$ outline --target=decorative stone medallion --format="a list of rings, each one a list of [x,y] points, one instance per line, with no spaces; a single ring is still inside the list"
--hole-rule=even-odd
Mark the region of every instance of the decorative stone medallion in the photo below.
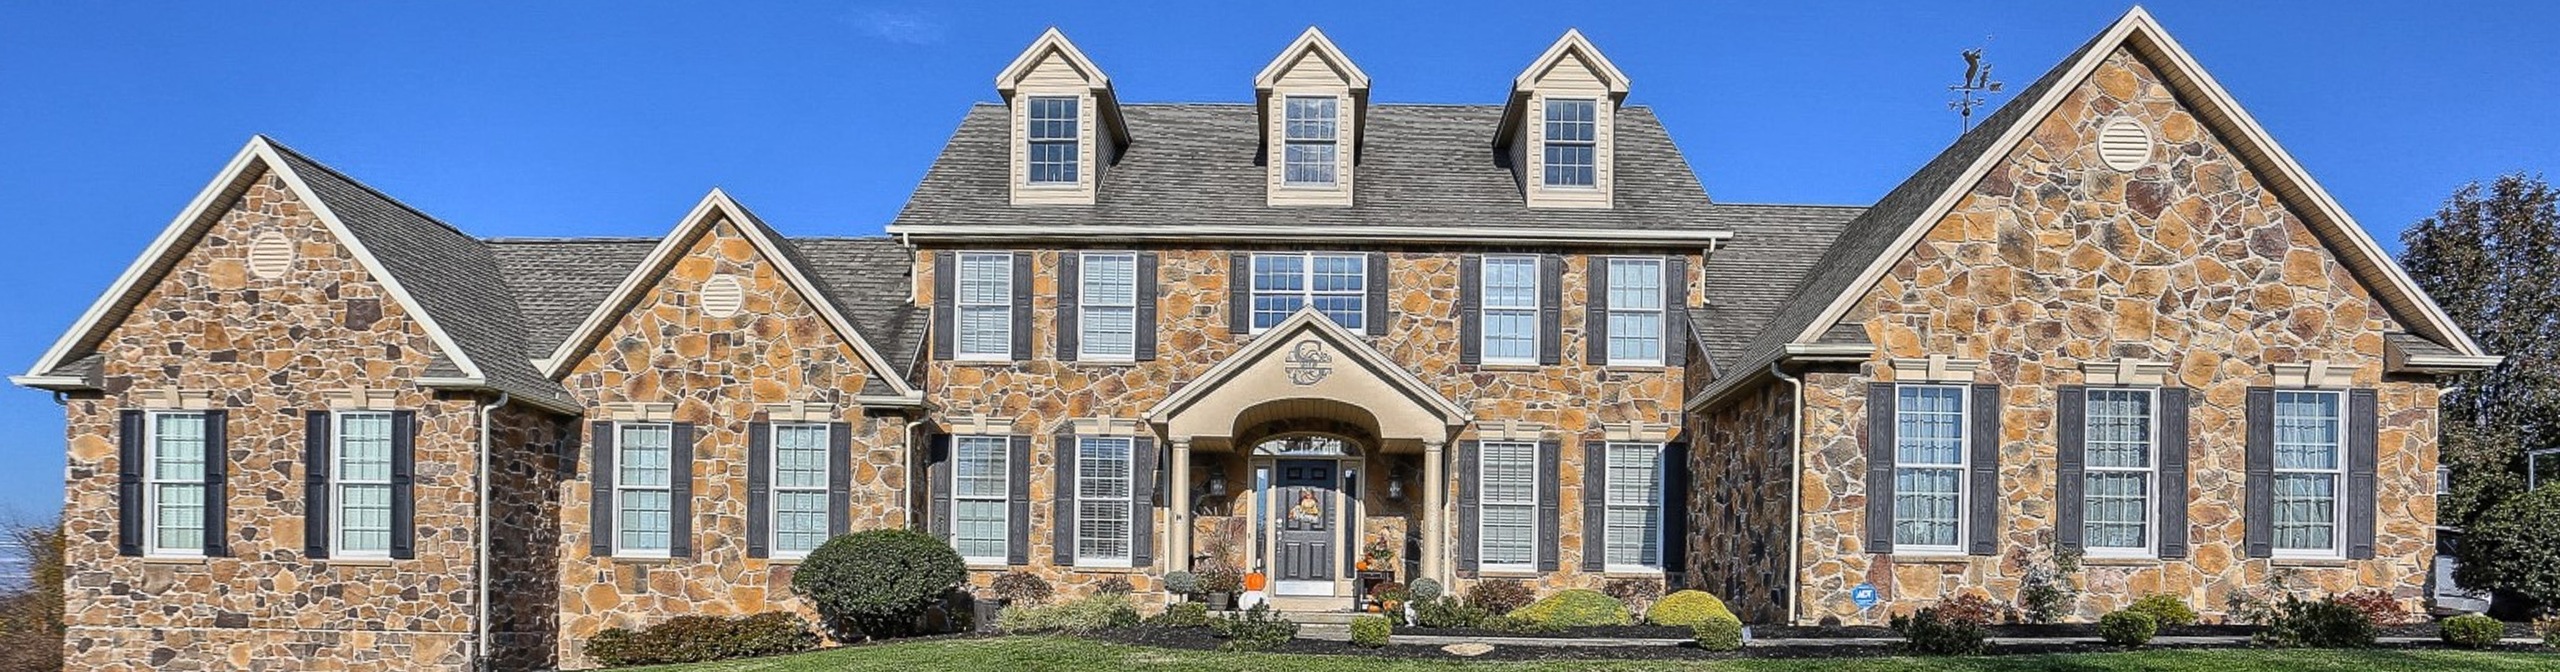
[[[2150,162],[2154,143],[2148,130],[2138,121],[2129,117],[2119,117],[2110,121],[2103,127],[2099,140],[2099,150],[2102,161],[2116,170],[2130,172],[2138,169]]]
[[[263,279],[274,279],[282,276],[289,268],[294,257],[293,243],[280,232],[270,231],[257,235],[250,244],[247,259],[247,267],[257,277]]]
[[[703,283],[700,290],[701,306],[707,315],[717,318],[724,318],[732,316],[739,312],[743,305],[744,291],[740,281],[734,276],[725,274],[712,277]]]
[[[1326,377],[1331,371],[1330,362],[1335,358],[1324,349],[1322,342],[1310,339],[1294,344],[1284,360],[1286,373],[1292,383],[1299,386],[1313,385]]]

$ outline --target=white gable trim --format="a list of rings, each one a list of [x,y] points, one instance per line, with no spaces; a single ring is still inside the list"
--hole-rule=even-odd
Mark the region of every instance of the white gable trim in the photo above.
[[[1314,331],[1337,344],[1343,353],[1355,359],[1366,369],[1380,372],[1387,383],[1423,403],[1451,427],[1462,426],[1471,420],[1471,414],[1463,407],[1445,397],[1411,372],[1396,364],[1359,337],[1346,330],[1311,307],[1303,307],[1289,318],[1258,335],[1243,349],[1227,357],[1173,394],[1140,415],[1149,422],[1161,423],[1210,394],[1263,358],[1294,341],[1294,336],[1305,331]]]
[[[1353,62],[1316,27],[1310,26],[1255,76],[1255,86],[1258,91],[1269,91],[1278,87],[1280,77],[1287,73],[1289,65],[1308,52],[1313,52],[1340,75],[1348,87],[1356,91],[1365,91],[1370,88],[1371,78]]]
[[[1109,77],[1065,37],[1055,26],[1049,28],[996,76],[996,87],[1000,93],[1009,99],[1019,83],[1044,56],[1052,52],[1059,53],[1084,76],[1089,86],[1097,92],[1110,87]]]
[[[1605,84],[1613,98],[1623,99],[1627,94],[1631,83],[1629,78],[1576,29],[1569,29],[1525,70],[1514,78],[1514,91],[1526,91],[1535,88],[1539,74],[1555,66],[1568,55],[1577,55],[1593,67]]]

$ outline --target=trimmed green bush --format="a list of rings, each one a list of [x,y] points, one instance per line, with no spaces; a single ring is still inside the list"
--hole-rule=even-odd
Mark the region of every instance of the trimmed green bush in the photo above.
[[[1445,593],[1443,587],[1437,580],[1426,577],[1414,580],[1408,587],[1409,597],[1416,603],[1422,603],[1434,601]]]
[[[2546,646],[2555,649],[2560,649],[2560,615],[2553,615],[2536,620],[2534,624],[2534,631],[2539,635]]]
[[[1940,605],[1922,608],[1907,616],[1895,616],[1890,621],[1890,628],[1906,637],[1905,649],[1913,652],[1934,655],[1977,655],[1984,651],[1987,634],[1986,625],[1973,605],[1950,600]]]
[[[599,664],[613,667],[670,663],[687,663],[800,652],[817,648],[820,639],[800,616],[787,612],[768,612],[745,617],[677,616],[637,631],[621,628],[606,629],[588,640],[583,652]]]
[[[1455,597],[1442,596],[1432,600],[1417,600],[1414,604],[1416,625],[1428,628],[1479,628],[1490,615],[1485,609],[1463,603]]]
[[[1646,622],[1657,625],[1680,627],[1696,627],[1718,617],[1732,619],[1736,617],[1721,600],[1712,594],[1696,590],[1682,590],[1663,597],[1652,604],[1644,616]]]
[[[1221,650],[1234,651],[1265,651],[1279,647],[1294,638],[1299,628],[1298,624],[1288,620],[1269,608],[1268,604],[1259,604],[1247,611],[1211,620],[1209,624],[1213,634],[1228,641],[1221,645]]]
[[[1210,620],[1206,603],[1184,602],[1172,605],[1165,612],[1145,619],[1144,623],[1151,626],[1180,628],[1189,627],[1206,627]]]
[[[1586,589],[1568,589],[1550,595],[1508,614],[1514,618],[1552,627],[1612,626],[1629,624],[1633,619],[1623,602],[1598,591]]]
[[[1389,642],[1392,632],[1392,625],[1385,616],[1367,615],[1354,618],[1350,625],[1350,641],[1355,645],[1373,648],[1386,646]]]
[[[2127,609],[2106,614],[2099,619],[2098,630],[2100,638],[2107,643],[2120,646],[2141,646],[2146,644],[2157,634],[2158,620],[2148,612]]]
[[[1123,577],[1111,577],[1097,584],[1096,592],[1107,594],[1127,595],[1133,593],[1135,589],[1132,583]]]
[[[1491,615],[1503,615],[1530,603],[1534,596],[1529,587],[1520,581],[1508,579],[1487,579],[1473,584],[1466,593],[1465,600],[1468,605],[1481,609]]]
[[[1167,591],[1177,595],[1199,595],[1202,591],[1199,576],[1186,570],[1176,570],[1165,574],[1164,580]]]
[[[990,589],[995,597],[1010,605],[1035,605],[1047,602],[1054,594],[1052,586],[1042,577],[1020,570],[1013,570],[1000,575],[990,583]]]
[[[2190,626],[2196,624],[2200,618],[2199,614],[2180,597],[2168,594],[2154,594],[2141,598],[2125,610],[2147,614],[2152,617],[2157,626]]]
[[[2498,620],[2484,615],[2467,614],[2453,617],[2440,622],[2440,637],[2446,644],[2475,649],[2484,649],[2496,646],[2504,636],[2505,626]]]
[[[1003,608],[998,615],[998,628],[1009,633],[1056,633],[1087,634],[1108,629],[1124,628],[1137,625],[1141,619],[1127,596],[1098,593],[1052,605],[1020,604]]]
[[[808,555],[793,574],[792,584],[794,592],[809,599],[838,640],[852,641],[867,636],[895,636],[913,631],[920,617],[966,579],[966,567],[961,557],[944,541],[926,533],[902,529],[874,529],[832,538]]]
[[[1738,619],[1728,614],[1709,616],[1694,625],[1692,629],[1694,639],[1701,649],[1709,651],[1737,651],[1743,646],[1743,626]]]
[[[2333,596],[2316,601],[2304,600],[2288,594],[2282,601],[2272,606],[2265,624],[2267,628],[2255,635],[2254,640],[2263,645],[2285,647],[2336,648],[2368,648],[2374,645],[2379,629],[2367,615],[2354,606]]]

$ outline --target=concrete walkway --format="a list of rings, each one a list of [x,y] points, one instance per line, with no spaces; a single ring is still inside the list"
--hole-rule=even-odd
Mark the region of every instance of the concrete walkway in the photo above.
[[[1479,643],[1498,646],[1572,647],[1677,646],[1691,642],[1688,638],[1586,638],[1499,636],[1469,637],[1395,634],[1393,643],[1438,646],[1467,643]],[[1745,646],[1828,646],[1899,645],[1903,639],[1888,637],[1845,637],[1841,638],[1758,638],[1748,641]],[[2151,640],[2154,645],[2244,647],[2250,645],[2250,638],[2243,636],[2162,636]],[[1299,633],[1301,638],[1336,641],[1349,641],[1349,626],[1336,624],[1303,624]],[[2098,637],[2063,637],[2045,638],[1991,637],[1987,642],[1997,645],[2072,643],[2100,643]],[[2387,646],[2438,642],[2434,637],[2381,637],[2376,641]],[[2540,644],[2538,638],[2510,637],[2501,641],[2510,644]]]

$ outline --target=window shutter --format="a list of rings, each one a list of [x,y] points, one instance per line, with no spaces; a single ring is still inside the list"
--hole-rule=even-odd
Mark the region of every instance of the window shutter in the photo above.
[[[1011,256],[1013,267],[1011,296],[1014,302],[1010,323],[1012,340],[1010,358],[1015,361],[1027,361],[1032,358],[1033,338],[1033,280],[1034,254],[1030,252],[1014,252]]]
[[[119,454],[118,509],[118,554],[126,556],[143,556],[144,535],[143,524],[143,479],[146,459],[146,412],[137,410],[119,411],[118,426]]]
[[[209,557],[227,557],[227,507],[228,501],[227,473],[229,456],[227,448],[227,410],[215,409],[204,412],[205,472],[204,554]]]
[[[853,448],[851,423],[831,421],[828,425],[829,447],[829,489],[828,534],[830,538],[850,533]]]
[[[1460,255],[1460,284],[1457,307],[1460,318],[1460,364],[1481,364],[1482,337],[1481,292],[1481,256],[1473,254]]]
[[[952,497],[955,487],[952,460],[952,437],[947,434],[932,434],[928,440],[928,486],[931,490],[931,498],[928,529],[931,534],[948,542],[951,538]]]
[[[1132,565],[1136,567],[1148,567],[1152,565],[1155,542],[1155,514],[1153,505],[1157,465],[1156,444],[1152,437],[1141,436],[1134,440],[1131,454],[1133,474],[1131,482],[1132,498],[1131,545]]]
[[[1866,497],[1866,552],[1886,555],[1894,551],[1896,437],[1896,405],[1895,386],[1890,383],[1871,383],[1868,388],[1866,441],[1867,463],[1865,483]]]
[[[772,519],[771,475],[773,462],[772,427],[771,423],[758,421],[748,424],[747,533],[747,558],[769,558],[773,534]]]
[[[1030,533],[1029,516],[1030,512],[1029,497],[1030,451],[1031,437],[1026,435],[1009,436],[1010,453],[1008,463],[1010,469],[1009,496],[1009,532],[1008,565],[1027,565]]]
[[[1052,496],[1053,510],[1052,528],[1053,564],[1059,567],[1069,567],[1074,564],[1076,523],[1075,511],[1076,475],[1076,439],[1071,430],[1061,430],[1053,439],[1055,458],[1053,465],[1054,488]]]
[[[692,528],[693,484],[693,462],[695,427],[692,423],[674,423],[671,428],[669,490],[670,505],[669,556],[680,558],[691,558],[693,550]]]
[[[2056,416],[2057,465],[2055,472],[2055,531],[2057,544],[2066,549],[2081,549],[2084,544],[2086,497],[2085,493],[2086,433],[2086,387],[2074,385],[2064,385],[2057,388]]]
[[[1664,269],[1665,302],[1663,356],[1668,367],[1685,367],[1689,335],[1689,323],[1686,313],[1689,296],[1689,287],[1685,255],[1674,255],[1666,259]]]
[[[2344,527],[2347,557],[2351,559],[2370,559],[2375,556],[2376,510],[2377,506],[2376,471],[2378,456],[2378,409],[2376,393],[2373,389],[2355,389],[2348,392],[2347,474]]]
[[[1242,252],[1230,253],[1229,284],[1229,330],[1231,335],[1245,335],[1251,333],[1252,297],[1251,291],[1253,280],[1252,275],[1251,254]]]
[[[1548,254],[1541,256],[1540,306],[1538,344],[1538,356],[1542,365],[1555,365],[1561,362],[1561,312],[1562,280],[1565,263],[1562,255]]]
[[[1608,312],[1609,258],[1593,256],[1587,258],[1586,282],[1587,286],[1585,312],[1586,365],[1605,365],[1608,361]]]
[[[2158,391],[2159,421],[2157,456],[2159,485],[2156,505],[2159,541],[2157,551],[2162,559],[2180,559],[2188,556],[2189,454],[2189,390],[2181,387],[2164,387]]]
[[[1690,475],[1687,444],[1683,443],[1668,443],[1662,447],[1661,477],[1663,501],[1661,515],[1663,526],[1659,562],[1665,571],[1685,574],[1688,570],[1689,513]]]
[[[1371,252],[1366,255],[1367,271],[1365,281],[1366,290],[1365,311],[1365,333],[1370,336],[1381,336],[1386,333],[1391,313],[1389,303],[1389,289],[1391,282],[1389,267],[1389,254],[1382,252]]]
[[[606,557],[612,555],[614,547],[614,456],[616,440],[613,422],[597,421],[590,424],[591,465],[590,492],[590,554],[595,557]]]
[[[2273,388],[2253,387],[2246,392],[2244,409],[2246,417],[2245,478],[2246,503],[2244,507],[2246,554],[2252,558],[2272,558],[2272,551],[2273,403]]]
[[[1538,569],[1542,572],[1557,572],[1561,549],[1559,540],[1560,528],[1560,442],[1555,440],[1539,441],[1540,476],[1538,485],[1539,491]]]
[[[953,359],[956,330],[955,304],[956,292],[956,253],[948,250],[941,250],[934,253],[933,262],[934,288],[932,318],[932,356],[934,360],[947,361]]]
[[[1583,493],[1582,556],[1581,569],[1586,572],[1601,572],[1606,568],[1607,447],[1606,441],[1586,438],[1582,443],[1584,455],[1583,472]]]
[[[1060,361],[1078,361],[1079,339],[1080,254],[1069,249],[1058,252],[1059,260],[1057,284],[1056,333],[1056,359]]]
[[[1158,277],[1158,260],[1156,252],[1138,252],[1136,260],[1136,304],[1134,325],[1135,331],[1135,359],[1139,361],[1153,361],[1157,355],[1158,307],[1159,296]]]
[[[389,553],[394,559],[412,559],[415,555],[415,441],[418,430],[414,411],[401,410],[390,413],[391,449],[391,537]]]
[[[1458,520],[1457,537],[1455,567],[1458,576],[1472,578],[1477,574],[1481,535],[1478,534],[1479,514],[1478,496],[1480,491],[1478,453],[1479,441],[1468,440],[1459,442],[1456,454],[1459,488],[1457,500]]]
[[[305,541],[305,556],[310,559],[324,559],[329,557],[332,508],[330,502],[329,484],[333,461],[330,454],[331,414],[327,411],[305,411]]]
[[[1999,509],[2003,501],[1998,486],[2002,412],[1999,385],[1977,384],[1971,387],[1972,397],[1968,410],[1972,425],[1970,472],[1972,490],[1967,497],[1970,553],[1974,555],[1998,555]]]

